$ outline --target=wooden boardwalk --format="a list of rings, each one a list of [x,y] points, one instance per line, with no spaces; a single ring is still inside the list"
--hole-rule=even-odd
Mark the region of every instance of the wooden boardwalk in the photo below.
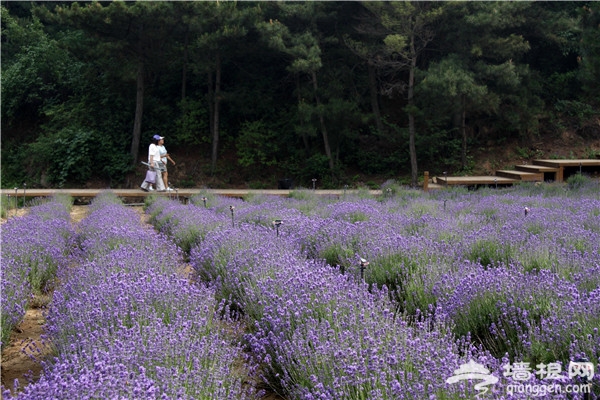
[[[563,182],[567,172],[573,174],[579,171],[588,172],[592,171],[597,174],[600,170],[600,159],[562,159],[558,160],[544,159],[535,159],[531,165],[526,164],[520,165],[516,165],[514,170],[496,170],[495,175],[485,176],[437,176],[431,181],[445,186],[456,185],[474,186],[479,185],[510,185],[520,182],[542,182],[546,181]]]
[[[436,176],[431,179],[426,171],[423,187],[425,191],[453,185],[472,186],[484,185],[493,186],[504,186],[526,181],[540,182],[547,181],[564,182],[565,172],[573,174],[579,171],[600,173],[600,159],[553,160],[547,159],[535,159],[532,164],[516,165],[514,170],[498,170],[495,175],[485,176]],[[26,189],[21,187],[16,190],[12,189],[0,189],[0,195],[23,198],[48,197],[61,193],[76,198],[94,198],[100,193],[108,190],[115,193],[118,197],[130,200],[141,199],[151,195],[157,195],[167,197],[175,197],[186,200],[196,195],[207,194],[239,198],[254,195],[264,195],[289,197],[294,190],[270,189],[212,189],[184,188],[171,192],[145,192],[138,188],[131,189]],[[365,191],[352,189],[340,190],[314,190],[315,194],[325,196],[340,197],[345,194],[360,193]],[[369,194],[375,196],[383,195],[381,190],[368,190]]]
[[[177,197],[186,199],[203,194],[211,194],[230,197],[241,198],[251,195],[264,195],[289,197],[294,190],[271,190],[267,189],[263,190],[243,189],[197,189],[191,188],[180,189],[170,192],[145,192],[139,189],[28,189],[18,188],[18,190],[10,189],[0,189],[0,195],[16,196],[20,198],[50,197],[56,194],[63,194],[68,195],[74,198],[95,198],[100,192],[109,191],[115,193],[118,197],[126,199],[143,199],[148,196],[153,195],[168,197]],[[360,193],[364,191],[352,190],[314,190],[314,194],[325,196],[339,197],[345,194]],[[382,190],[368,190],[370,195],[377,196],[382,194]]]

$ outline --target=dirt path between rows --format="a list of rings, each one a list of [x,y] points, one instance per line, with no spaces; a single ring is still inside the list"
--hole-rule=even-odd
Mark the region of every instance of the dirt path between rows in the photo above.
[[[52,293],[42,296],[36,296],[32,301],[22,321],[13,331],[9,343],[2,352],[1,375],[1,383],[4,389],[9,389],[14,395],[14,381],[18,381],[18,390],[22,390],[28,383],[37,381],[42,374],[42,366],[40,361],[48,358],[51,350],[49,346],[44,345],[42,338],[45,323],[44,312],[52,297]],[[88,215],[88,206],[72,206],[71,213],[72,224],[77,224]],[[134,207],[135,211],[140,215],[140,220],[145,224],[149,224],[149,215],[144,213],[143,207]],[[188,277],[192,275],[192,269],[190,264],[186,264],[178,269],[181,274]],[[274,393],[268,391],[262,400],[280,400],[283,398]],[[21,216],[25,214],[27,210],[21,209],[15,214]],[[2,395],[0,391],[0,400],[2,400]],[[10,214],[9,218],[15,215]]]
[[[4,388],[13,391],[15,381],[18,381],[18,387],[22,389],[29,382],[38,380],[42,371],[41,361],[49,355],[51,349],[43,343],[42,336],[44,332],[45,319],[43,313],[52,296],[51,293],[41,296],[34,296],[22,321],[13,331],[9,342],[2,351],[1,364],[1,383]],[[72,206],[71,213],[71,221],[75,224],[81,221],[88,213],[88,206]],[[26,209],[20,209],[14,214],[9,214],[9,218],[26,214]],[[3,397],[0,392],[0,399]]]

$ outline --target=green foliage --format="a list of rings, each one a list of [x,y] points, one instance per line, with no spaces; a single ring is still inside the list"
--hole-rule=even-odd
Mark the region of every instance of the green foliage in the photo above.
[[[310,187],[312,178],[318,178],[320,187],[338,187],[347,166],[368,174],[405,175],[413,169],[409,156],[409,136],[414,138],[419,169],[472,172],[469,149],[484,142],[498,143],[510,136],[529,139],[544,131],[546,120],[560,129],[570,128],[595,136],[599,67],[598,4],[588,3],[500,2],[394,3],[376,2],[239,3],[185,2],[35,3],[4,2],[2,8],[2,186],[20,185],[24,182],[63,185],[98,178],[121,183],[130,169],[131,155],[144,151],[151,131],[169,136],[169,151],[204,152],[213,139],[212,127],[220,126],[219,157],[233,149],[238,157],[216,172],[225,176],[235,168],[251,180],[268,170],[279,170],[298,184]],[[407,81],[411,57],[416,57],[414,95],[408,102]],[[138,78],[143,78],[143,107],[136,111]],[[140,145],[131,131],[143,110]],[[184,185],[195,186],[197,176],[183,178]],[[409,129],[407,112],[415,118],[415,129]],[[421,58],[419,52],[426,48],[438,49]],[[54,146],[62,147],[67,152],[56,154]],[[411,55],[411,34],[417,47]]]
[[[3,195],[1,196],[0,197],[0,218],[7,218],[8,214],[11,209],[14,209],[14,203],[7,195]]]
[[[555,109],[560,113],[563,113],[569,116],[576,117],[580,123],[592,117],[596,116],[600,113],[590,104],[578,101],[562,100],[558,100],[555,105]]]
[[[253,166],[254,167],[263,167],[273,165],[277,163],[277,156],[279,152],[279,148],[277,144],[277,133],[267,127],[263,121],[247,121],[241,125],[239,136],[236,141],[236,145],[239,164],[245,167]]]
[[[101,141],[96,133],[83,129],[79,130],[72,128],[66,128],[54,134],[45,135],[40,137],[38,141],[30,145],[31,160],[35,160],[36,165],[48,165],[48,177],[51,183],[55,183],[62,187],[67,182],[83,183],[91,177],[92,170],[102,168],[94,163],[96,159],[94,153],[96,149]]]
[[[600,89],[598,82],[598,77],[600,74],[600,31],[598,27],[600,23],[600,5],[596,2],[589,2],[579,8],[581,17],[582,32],[579,52],[583,55],[580,59],[582,67],[580,70],[580,78],[585,92],[588,98],[598,105],[598,93]]]
[[[180,102],[181,115],[176,121],[175,125],[177,130],[174,136],[174,144],[186,146],[198,145],[202,143],[206,143],[210,141],[210,137],[207,117],[208,113],[205,104],[198,100],[187,98]]]
[[[590,183],[590,178],[582,174],[577,173],[568,177],[566,181],[569,188],[569,189],[574,190],[579,189],[585,186]]]
[[[8,46],[2,45],[2,57],[3,55],[1,82],[2,96],[2,116],[12,122],[26,112],[25,117],[40,116],[46,106],[65,100],[64,95],[68,85],[70,74],[76,70],[76,64],[65,49],[61,47],[57,40],[51,38],[44,31],[42,23],[36,18],[26,22],[22,22],[10,16],[6,9],[2,6],[2,38],[10,42]]]

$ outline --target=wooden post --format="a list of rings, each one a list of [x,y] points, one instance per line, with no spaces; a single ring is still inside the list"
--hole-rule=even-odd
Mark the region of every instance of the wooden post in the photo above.
[[[564,167],[561,165],[560,165],[557,172],[556,173],[556,182],[563,182],[564,176]]]
[[[423,189],[426,193],[428,190],[429,172],[425,171],[424,171],[424,178]]]

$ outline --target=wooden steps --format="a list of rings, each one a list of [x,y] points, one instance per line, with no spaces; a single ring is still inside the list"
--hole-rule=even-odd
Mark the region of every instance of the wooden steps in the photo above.
[[[517,170],[496,170],[496,176],[499,176],[513,179],[521,181],[544,181],[544,174],[535,172],[528,172]]]
[[[434,177],[434,181],[443,185],[464,185],[468,186],[485,185],[509,185],[518,182],[543,182],[549,180],[557,182],[564,182],[565,169],[569,167],[571,173],[585,169],[592,170],[597,174],[600,169],[600,159],[563,159],[565,160],[535,159],[531,165],[528,164],[516,165],[514,170],[497,170],[493,176],[468,176],[460,177],[440,176]]]

